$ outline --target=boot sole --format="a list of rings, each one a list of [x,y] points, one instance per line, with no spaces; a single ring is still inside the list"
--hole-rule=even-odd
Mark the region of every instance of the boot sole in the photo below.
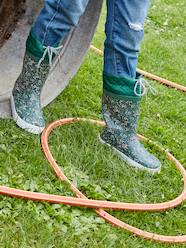
[[[110,144],[106,142],[99,136],[99,140],[102,144],[106,145],[112,149],[116,155],[117,155],[130,166],[140,170],[144,170],[152,174],[159,173],[160,173],[161,169],[161,167],[156,169],[153,169],[145,167],[143,165],[136,162],[129,157],[124,154],[118,150],[114,147],[110,145]]]
[[[13,95],[12,95],[10,99],[11,100],[11,104],[12,114],[14,120],[19,127],[25,130],[30,133],[35,134],[41,134],[45,127],[40,127],[30,124],[26,122],[22,119],[21,119],[17,113],[15,106]]]

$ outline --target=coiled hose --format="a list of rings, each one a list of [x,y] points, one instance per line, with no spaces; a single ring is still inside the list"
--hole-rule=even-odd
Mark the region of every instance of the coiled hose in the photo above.
[[[76,197],[71,197],[39,193],[26,191],[3,186],[0,186],[0,194],[12,197],[27,199],[31,200],[36,201],[48,202],[52,204],[64,204],[72,206],[91,208],[95,209],[96,213],[105,220],[113,225],[126,230],[134,234],[134,235],[142,237],[146,239],[157,241],[165,243],[186,243],[186,235],[180,236],[169,236],[161,235],[145,231],[132,226],[127,224],[111,215],[107,213],[104,209],[120,210],[139,211],[165,211],[169,209],[174,208],[179,205],[183,203],[186,199],[186,171],[183,165],[167,150],[149,140],[142,135],[138,135],[138,138],[144,141],[154,144],[160,151],[166,153],[167,159],[173,162],[182,175],[184,183],[183,191],[178,197],[170,201],[161,203],[153,204],[126,203],[122,202],[116,202],[96,200],[89,199],[81,192],[77,189],[65,175],[58,164],[56,162],[49,148],[48,142],[49,136],[53,129],[58,127],[64,125],[80,121],[87,122],[105,127],[105,123],[101,121],[85,119],[83,118],[67,118],[65,119],[58,120],[52,123],[43,131],[41,139],[41,143],[43,151],[51,167],[54,171],[59,180],[67,182],[70,186],[71,190],[75,193]],[[182,91],[186,93],[186,87],[177,84],[161,78],[151,74],[138,69],[139,72],[145,76],[151,79]],[[98,54],[102,55],[102,51],[92,46],[90,47]]]

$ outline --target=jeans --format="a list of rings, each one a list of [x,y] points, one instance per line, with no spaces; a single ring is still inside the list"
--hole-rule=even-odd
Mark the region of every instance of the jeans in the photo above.
[[[140,45],[144,35],[144,24],[148,9],[150,0],[107,0],[107,16],[105,32],[106,36],[104,55],[104,72],[113,76],[131,78],[136,79],[136,71],[138,56]],[[33,35],[45,46],[54,46],[64,39],[69,33],[78,23],[79,19],[84,12],[88,3],[88,0],[46,0],[43,8],[32,28]]]
[[[88,3],[88,0],[45,0],[45,2],[44,6],[33,27],[32,28],[32,32],[35,36],[37,38],[41,41],[44,46],[53,46],[55,45],[65,38],[69,33],[78,23],[81,16],[84,12]]]

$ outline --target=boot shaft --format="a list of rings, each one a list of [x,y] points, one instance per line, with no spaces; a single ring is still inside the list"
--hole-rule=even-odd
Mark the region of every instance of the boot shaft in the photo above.
[[[104,90],[103,94],[102,103],[103,116],[107,126],[109,129],[113,129],[124,132],[129,135],[135,134],[136,132],[137,123],[139,114],[140,106],[140,101],[138,98],[125,96],[119,97]]]
[[[17,80],[14,87],[13,91],[14,93],[17,91],[21,92],[24,94],[28,94],[33,91],[36,93],[34,94],[40,95],[41,92],[44,84],[46,80],[50,70],[49,65],[47,64],[42,63],[42,64],[38,69],[38,61],[37,63],[27,51],[26,50],[23,62],[23,66],[22,71]]]

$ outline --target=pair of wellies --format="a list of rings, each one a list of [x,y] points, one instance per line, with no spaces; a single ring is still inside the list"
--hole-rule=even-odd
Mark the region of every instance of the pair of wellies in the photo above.
[[[102,110],[104,119],[106,123],[106,128],[100,133],[100,141],[112,147],[120,156],[120,157],[130,165],[135,167],[147,170],[152,173],[159,172],[161,167],[159,160],[147,151],[137,138],[136,129],[139,112],[140,101],[142,97],[146,92],[146,87],[144,81],[139,74],[135,79],[131,79],[124,77],[117,77],[103,72],[103,87]],[[22,71],[16,82],[12,93],[11,104],[13,117],[17,124],[17,125],[31,133],[40,134],[45,127],[45,123],[41,107],[40,98],[42,88],[48,76],[52,59],[55,57],[55,48],[45,47],[30,33],[30,34],[27,40],[26,49]]]

